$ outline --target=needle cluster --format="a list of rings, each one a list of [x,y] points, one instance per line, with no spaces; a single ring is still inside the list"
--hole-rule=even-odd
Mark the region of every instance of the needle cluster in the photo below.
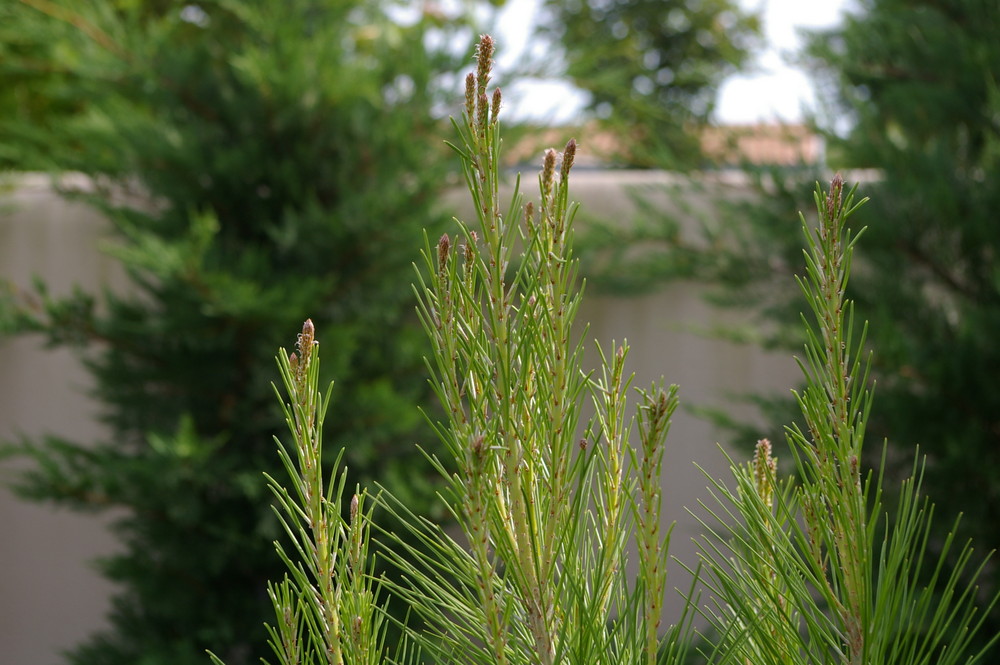
[[[465,116],[454,123],[461,140],[455,145],[477,213],[474,222],[455,221],[455,231],[425,245],[416,291],[419,314],[433,350],[426,364],[444,416],[433,424],[448,459],[427,454],[448,482],[444,498],[458,528],[449,531],[418,516],[383,487],[377,503],[409,531],[405,536],[377,528],[372,541],[363,493],[355,493],[345,516],[341,506],[344,476],[324,484],[319,465],[325,402],[318,390],[318,348],[311,322],[305,324],[295,354],[278,358],[288,397],[284,411],[294,446],[278,445],[291,489],[268,477],[292,549],[277,545],[289,575],[270,589],[279,622],[269,630],[280,663],[409,663],[665,665],[683,662],[692,639],[688,612],[677,626],[661,627],[670,531],[663,532],[661,474],[669,423],[678,403],[676,386],[638,390],[634,417],[629,411],[628,345],[611,343],[594,372],[582,369],[582,344],[572,331],[582,295],[572,247],[574,209],[567,188],[577,144],[543,154],[536,202],[524,202],[518,187],[505,209],[499,201],[500,91],[489,91],[494,44],[486,35],[477,48],[477,69],[466,78]],[[798,282],[812,308],[802,368],[807,387],[797,395],[804,423],[786,428],[796,473],[783,475],[768,440],[759,441],[752,462],[733,465],[733,484],[712,481],[718,505],[709,509],[701,542],[703,577],[711,603],[688,591],[689,611],[701,613],[716,630],[705,637],[701,654],[708,663],[945,664],[975,662],[970,640],[983,621],[975,588],[959,583],[973,556],[968,546],[954,548],[956,565],[924,561],[931,511],[919,492],[919,468],[891,519],[881,503],[881,478],[863,470],[859,461],[872,400],[863,325],[857,334],[851,303],[844,297],[857,238],[846,222],[858,205],[838,175],[827,192],[816,189],[817,227],[804,222],[806,273]],[[389,655],[384,642],[383,589],[408,603],[411,621],[400,626],[405,640]],[[406,573],[401,581],[373,580],[371,557],[375,551]],[[584,421],[585,403],[595,415]]]

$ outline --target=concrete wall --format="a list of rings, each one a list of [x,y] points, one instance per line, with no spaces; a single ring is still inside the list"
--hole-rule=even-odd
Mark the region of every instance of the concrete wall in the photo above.
[[[110,589],[88,563],[116,546],[106,530],[106,519],[21,503],[0,487],[0,665],[53,665],[60,662],[59,653],[104,624]],[[590,335],[604,344],[627,339],[631,346],[630,365],[636,374],[636,386],[646,386],[661,375],[681,386],[682,405],[724,404],[726,392],[786,390],[798,376],[792,359],[704,338],[691,331],[733,319],[705,305],[695,284],[675,284],[654,294],[626,299],[588,295],[578,319],[590,323]],[[0,280],[26,286],[34,273],[44,277],[56,293],[66,292],[74,282],[88,288],[124,281],[114,262],[98,250],[107,225],[85,207],[65,202],[51,192],[43,179],[31,178],[0,202]],[[87,396],[88,377],[72,356],[63,351],[46,351],[33,339],[0,339],[0,439],[60,433],[76,440],[98,440],[103,430],[95,420],[98,408]],[[716,444],[717,435],[709,424],[681,410],[671,431],[663,479],[669,520],[678,520],[672,553],[693,563],[696,525],[683,509],[705,496],[706,479],[693,467],[696,462],[718,476],[726,475],[724,459]],[[677,180],[658,173],[581,171],[574,177],[573,194],[589,213],[627,221],[631,213],[630,193],[637,188],[671,206],[666,187]],[[738,183],[715,183],[694,197],[706,209],[714,196],[747,196]],[[675,566],[667,586],[684,586],[684,579]],[[0,467],[1,479],[10,479],[13,470],[9,464]],[[535,180],[526,177],[529,193]],[[459,192],[450,201],[465,200]]]
[[[108,519],[19,501],[0,486],[0,663],[7,665],[53,665],[60,661],[59,653],[104,624],[103,618],[109,607],[110,584],[97,575],[91,564],[94,558],[113,551],[114,543],[106,527]],[[113,261],[96,250],[108,224],[83,205],[68,203],[54,194],[43,177],[31,177],[0,199],[0,289],[6,280],[24,288],[36,274],[48,282],[54,295],[69,293],[74,283],[90,289],[122,279]],[[86,396],[91,381],[79,363],[67,350],[45,350],[37,338],[0,339],[0,441],[49,434],[85,441],[98,439],[105,432],[96,420],[98,406]],[[0,482],[6,485],[17,467],[6,461],[0,467]]]

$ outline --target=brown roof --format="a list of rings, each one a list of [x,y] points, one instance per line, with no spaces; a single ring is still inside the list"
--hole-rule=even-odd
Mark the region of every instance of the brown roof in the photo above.
[[[719,166],[798,166],[819,164],[823,157],[823,139],[805,125],[754,124],[742,125],[707,126],[702,130],[701,147],[708,161]],[[575,163],[586,166],[602,166],[614,162],[614,155],[620,152],[618,137],[612,132],[592,124],[584,127],[555,127],[526,132],[505,149],[505,161],[509,164],[541,163],[542,152],[549,146],[560,150],[569,138],[576,138],[579,145]]]
[[[701,142],[703,152],[710,159],[723,165],[750,165],[787,166],[816,165],[822,160],[823,146],[822,138],[804,125],[753,124],[707,127],[703,132]]]

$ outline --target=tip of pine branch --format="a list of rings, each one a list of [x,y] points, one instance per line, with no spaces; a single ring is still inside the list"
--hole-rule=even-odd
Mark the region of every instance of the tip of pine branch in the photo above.
[[[830,191],[827,197],[826,203],[827,209],[827,217],[832,220],[839,211],[841,202],[841,196],[844,184],[844,180],[839,172],[834,175],[831,184]]]
[[[560,175],[563,180],[567,178],[570,170],[574,162],[577,145],[575,139],[571,138],[566,144],[563,153],[561,171]]]
[[[444,233],[439,240],[437,248],[438,256],[438,268],[441,273],[444,273],[446,269],[450,247],[450,239],[447,233]]]
[[[476,48],[476,57],[481,68],[487,64],[491,64],[492,57],[495,49],[493,37],[487,34],[480,35],[480,41]]]
[[[315,328],[311,319],[307,319],[303,324],[302,330],[298,337],[296,346],[297,346],[299,357],[303,362],[307,361],[315,341]]]

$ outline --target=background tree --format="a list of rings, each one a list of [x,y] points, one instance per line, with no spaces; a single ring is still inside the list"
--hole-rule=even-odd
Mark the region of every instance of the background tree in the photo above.
[[[104,441],[28,440],[15,447],[37,462],[19,485],[23,496],[83,510],[125,509],[115,523],[122,551],[100,562],[103,573],[119,585],[109,629],[70,653],[71,663],[175,665],[206,662],[207,645],[232,663],[253,663],[267,653],[260,626],[271,610],[265,584],[281,570],[269,542],[281,536],[260,469],[275,469],[272,435],[283,421],[272,403],[273,349],[308,316],[324,329],[325,371],[337,378],[327,433],[329,451],[346,446],[354,482],[373,477],[410,490],[407,500],[424,511],[430,503],[424,463],[412,445],[426,434],[415,404],[427,402],[422,336],[412,314],[412,251],[425,227],[435,229],[440,215],[431,210],[444,166],[437,131],[429,133],[436,75],[453,63],[424,49],[425,18],[403,27],[385,19],[389,3],[354,0],[91,2],[4,3],[4,77],[16,70],[48,88],[1,87],[20,127],[32,128],[30,144],[17,131],[6,134],[15,164],[84,172],[94,182],[94,192],[76,192],[106,213],[116,229],[114,248],[133,284],[126,294],[86,294],[55,300],[42,289],[4,304],[6,328],[39,332],[54,346],[74,345],[88,363],[111,435]],[[51,114],[39,104],[62,100]]]
[[[78,78],[70,51],[73,40],[64,39],[74,28],[68,24],[53,22],[39,12],[29,12],[20,2],[7,2],[0,5],[0,80],[4,81],[0,89],[0,168],[39,170],[46,168],[44,144],[65,118],[80,113],[87,104],[87,98],[73,93],[71,82]],[[64,49],[60,57],[56,57],[55,50]]]
[[[564,52],[566,70],[573,83],[590,94],[588,108],[605,120],[622,142],[622,158],[635,165],[682,169],[699,165],[701,161],[698,126],[705,123],[714,106],[717,87],[725,77],[745,65],[759,34],[759,17],[741,10],[734,0],[571,0],[546,0],[542,30],[557,39]]]

